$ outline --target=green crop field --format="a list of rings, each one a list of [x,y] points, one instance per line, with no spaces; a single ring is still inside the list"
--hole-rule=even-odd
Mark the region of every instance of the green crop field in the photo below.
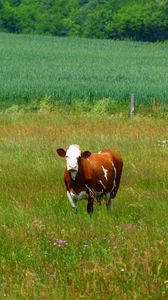
[[[59,110],[49,112],[44,109],[35,113],[7,111],[0,114],[0,299],[40,299],[83,299],[87,300],[100,299],[168,299],[168,163],[168,143],[167,138],[168,126],[167,117],[136,116],[132,121],[122,114],[114,115],[106,113],[79,112]],[[95,204],[93,218],[89,217],[86,211],[86,201],[81,201],[78,206],[78,214],[74,214],[68,202],[63,181],[64,160],[56,156],[56,148],[67,146],[72,143],[78,143],[82,149],[87,149],[96,152],[104,148],[116,149],[120,152],[124,161],[123,175],[121,184],[112,213],[108,213],[104,205]]]
[[[168,101],[168,43],[147,43],[124,41],[95,40],[74,38],[64,38],[8,34],[0,33],[0,104],[26,103],[27,101],[40,99],[46,97],[57,100],[89,99],[87,100],[107,98],[118,100],[128,100],[130,93],[135,93],[138,100],[146,102],[155,99],[161,101]]]

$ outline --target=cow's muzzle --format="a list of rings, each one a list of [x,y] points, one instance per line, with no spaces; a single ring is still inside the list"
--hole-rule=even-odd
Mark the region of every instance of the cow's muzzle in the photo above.
[[[77,172],[77,168],[69,168],[68,171],[71,172]]]

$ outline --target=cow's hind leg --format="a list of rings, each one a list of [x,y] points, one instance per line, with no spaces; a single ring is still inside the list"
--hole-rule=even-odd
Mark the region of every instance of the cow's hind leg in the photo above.
[[[106,196],[106,200],[105,198],[106,202],[106,206],[108,211],[111,212],[112,208],[111,197],[110,198],[110,193],[107,193]]]
[[[91,216],[93,212],[93,205],[94,199],[93,198],[89,196],[87,206],[87,211],[89,214]]]
[[[109,212],[111,212],[114,204],[114,197],[110,194],[112,193],[107,193],[106,196],[106,206]]]

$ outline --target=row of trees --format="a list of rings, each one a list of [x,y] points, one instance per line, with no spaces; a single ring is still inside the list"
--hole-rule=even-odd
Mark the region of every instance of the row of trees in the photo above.
[[[0,31],[19,33],[29,33],[48,34],[60,36],[79,36],[95,38],[120,39],[125,39],[129,38],[139,40],[150,41],[163,40],[168,39],[168,0],[96,0],[0,0]]]

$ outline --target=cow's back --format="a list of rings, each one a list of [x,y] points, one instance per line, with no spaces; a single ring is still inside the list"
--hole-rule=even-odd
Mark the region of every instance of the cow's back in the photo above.
[[[119,153],[114,151],[109,150],[105,150],[98,153],[92,153],[90,157],[87,159],[89,162],[91,166],[91,167],[94,171],[95,172],[100,171],[98,170],[103,168],[101,167],[110,167],[113,162],[115,166],[121,168],[121,167],[123,164],[122,159]]]
[[[102,166],[106,167],[110,166],[110,165],[112,161],[112,156],[111,151],[103,151],[105,152],[97,153],[92,153],[90,157],[87,159],[91,168],[92,169],[97,173],[101,168],[102,170]]]
[[[95,190],[99,191],[103,190],[107,192],[109,192],[113,189],[114,185],[114,181],[116,183],[115,184],[119,185],[122,169],[122,160],[120,155],[116,152],[114,152],[109,150],[105,150],[99,153],[92,153],[90,157],[87,159],[87,163],[85,163],[85,169],[87,169],[87,174],[91,175],[86,177],[90,178],[90,179]]]

